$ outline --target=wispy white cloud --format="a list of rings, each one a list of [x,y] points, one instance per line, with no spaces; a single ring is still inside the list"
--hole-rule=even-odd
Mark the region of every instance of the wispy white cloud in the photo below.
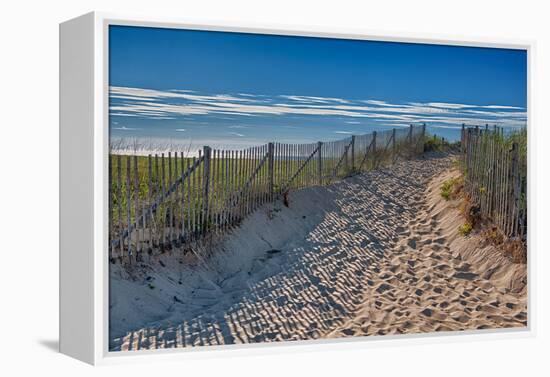
[[[110,86],[110,96],[113,98],[121,98],[126,99],[129,97],[139,98],[141,100],[148,101],[165,98],[180,99],[203,102],[214,101],[227,101],[246,102],[250,100],[234,96],[222,94],[218,95],[204,95],[190,94],[195,92],[183,90],[172,90],[166,91],[150,89]]]
[[[110,95],[113,100],[110,110],[112,116],[137,117],[157,119],[176,119],[181,117],[200,116],[206,115],[213,116],[220,115],[233,117],[238,116],[252,117],[257,116],[332,116],[342,118],[367,119],[378,124],[438,123],[442,125],[479,124],[490,123],[513,127],[525,124],[527,115],[526,110],[521,107],[495,104],[471,104],[436,102],[417,102],[395,103],[375,99],[359,100],[351,100],[340,98],[291,95],[270,96],[241,93],[237,94],[221,94],[207,95],[187,90],[162,90],[120,87],[110,87]],[[348,120],[346,124],[360,124],[359,120]],[[231,128],[243,128],[246,126],[234,125]]]
[[[482,106],[483,108],[490,109],[524,109],[521,107],[511,106],[493,105],[485,105],[487,106]]]
[[[323,103],[327,104],[332,103],[350,103],[350,101],[345,99],[338,98],[324,97],[307,96],[289,95],[282,95],[279,97],[297,102],[306,103]]]
[[[453,109],[455,110],[468,108],[472,107],[476,107],[477,106],[463,104],[449,103],[432,102],[426,103],[411,102],[410,104],[414,106],[426,106],[434,108],[449,109]]]
[[[362,102],[373,105],[389,107],[400,107],[403,105],[392,104],[385,101],[377,100],[364,100],[360,102]]]
[[[114,127],[114,129],[118,130],[129,131],[133,131],[138,130],[138,128],[134,128],[122,126],[120,127]]]

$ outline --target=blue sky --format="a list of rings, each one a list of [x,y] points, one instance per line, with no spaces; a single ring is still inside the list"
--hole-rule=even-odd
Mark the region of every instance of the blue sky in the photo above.
[[[496,124],[507,127],[516,127],[526,124],[527,52],[517,50],[295,37],[117,26],[110,26],[110,118],[112,138],[136,138],[140,140],[162,140],[177,143],[208,144],[238,147],[270,141],[301,142],[338,139],[350,134],[357,134],[426,122],[430,131],[451,138],[456,138],[461,123],[476,124]]]

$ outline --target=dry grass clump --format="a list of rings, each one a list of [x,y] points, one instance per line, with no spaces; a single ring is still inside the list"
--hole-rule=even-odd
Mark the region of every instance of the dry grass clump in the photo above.
[[[482,234],[487,244],[492,244],[498,246],[503,244],[505,240],[505,237],[503,233],[495,226],[489,226]]]
[[[461,213],[467,221],[458,228],[459,233],[464,236],[470,235],[473,230],[478,227],[482,220],[481,215],[480,207],[472,203],[470,199],[467,195],[462,195],[463,199],[460,203],[458,207]],[[463,184],[464,183],[460,183],[458,194],[462,194]]]
[[[475,228],[481,221],[481,212],[479,206],[472,203],[468,197],[465,197],[459,206],[459,209],[464,217],[465,217],[468,223],[470,223],[472,228]]]
[[[523,263],[523,264],[527,262],[527,254],[526,245],[521,240],[517,239],[510,239],[505,236],[496,226],[490,226],[488,229],[484,230],[481,234],[486,242],[486,244],[494,245],[500,249],[506,257],[510,259],[514,263]]]
[[[527,252],[526,245],[522,241],[518,240],[509,240],[504,243],[503,248],[504,255],[511,259],[514,263],[518,263],[527,264]]]

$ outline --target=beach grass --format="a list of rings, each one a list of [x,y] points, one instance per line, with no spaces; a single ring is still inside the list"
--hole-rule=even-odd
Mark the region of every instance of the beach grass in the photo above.
[[[113,152],[109,155],[110,161],[110,171],[111,223],[115,229],[121,224],[127,224],[129,209],[130,223],[136,220],[136,198],[138,203],[138,214],[149,205],[165,190],[192,165],[196,158],[178,154],[176,159],[172,153],[170,160],[165,152],[164,157],[159,153],[150,156]],[[220,159],[210,158],[210,173],[209,196],[214,199],[212,206],[213,211],[221,210],[229,192],[238,192],[250,178],[251,173],[260,160],[243,158]],[[361,172],[392,165],[394,157],[392,149],[379,146],[376,151],[369,153],[363,162],[363,155],[356,155],[353,167],[349,159],[347,163],[339,156],[322,158],[323,172],[323,185]],[[159,227],[163,227],[169,208],[173,211],[175,216],[189,217],[182,208],[181,200],[186,201],[185,206],[191,208],[191,212],[201,210],[203,203],[204,164],[200,163],[185,183],[183,187],[179,186],[177,195],[171,195],[156,209]],[[273,190],[276,195],[284,189],[293,190],[318,184],[317,160],[313,159],[304,170],[299,173],[292,183],[288,187],[288,179],[305,163],[306,155],[299,158],[283,159],[275,159],[273,165]],[[255,179],[254,185],[250,189],[252,195],[265,195],[268,190],[267,164],[263,165]],[[407,142],[399,141],[395,144],[397,152],[407,149]],[[227,169],[232,173],[228,182]],[[128,179],[128,163],[131,169]],[[163,180],[163,163],[164,165],[164,183]],[[186,198],[181,198],[183,191]],[[128,209],[128,199],[131,207]]]

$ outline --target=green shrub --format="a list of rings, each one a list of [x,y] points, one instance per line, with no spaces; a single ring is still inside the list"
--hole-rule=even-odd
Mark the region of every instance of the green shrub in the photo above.
[[[433,151],[442,152],[448,152],[454,150],[458,150],[460,146],[460,142],[451,142],[441,137],[435,135],[431,135],[427,133],[424,138],[424,152],[429,152]]]
[[[460,226],[458,230],[460,234],[464,236],[468,236],[471,232],[473,228],[471,223],[470,222],[466,222],[466,223]]]
[[[443,182],[440,193],[442,197],[446,200],[448,200],[452,199],[454,195],[457,191],[457,187],[460,183],[461,182],[461,178],[460,177],[456,177],[447,180]]]

